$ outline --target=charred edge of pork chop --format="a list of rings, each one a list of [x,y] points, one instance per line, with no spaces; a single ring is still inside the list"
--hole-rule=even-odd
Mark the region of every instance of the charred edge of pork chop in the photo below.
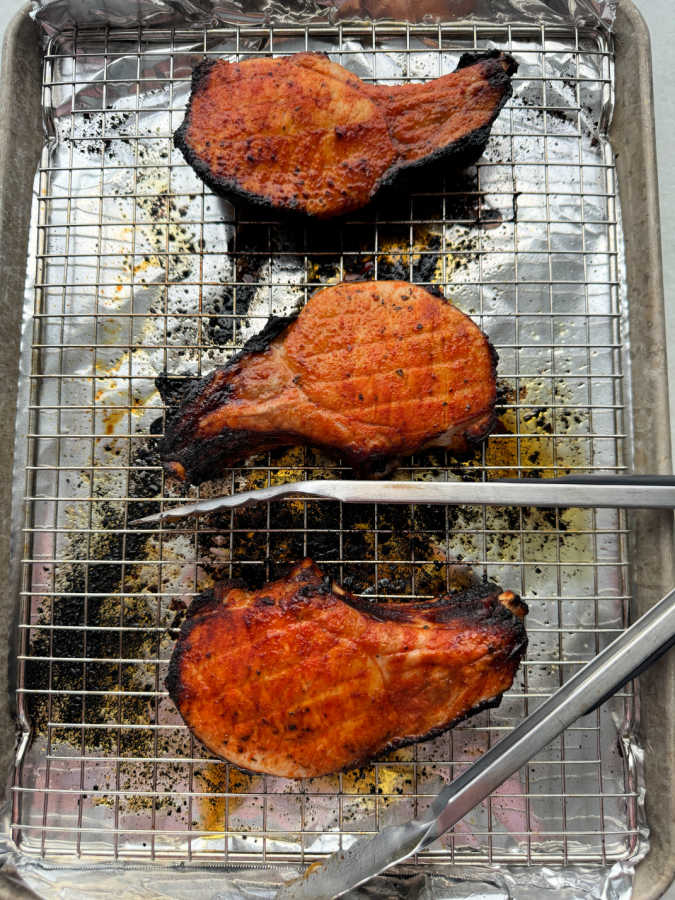
[[[404,622],[419,613],[426,613],[429,621],[439,623],[464,618],[469,628],[479,623],[488,626],[500,625],[511,630],[514,635],[507,648],[495,654],[495,664],[511,665],[514,659],[518,665],[528,646],[528,640],[523,619],[528,613],[527,604],[515,593],[484,582],[479,582],[464,590],[430,600],[390,603],[372,602],[359,598],[324,577],[316,565],[309,560],[303,560],[291,569],[288,578],[297,582],[297,589],[290,601],[307,602],[309,596],[331,594],[366,615],[382,621]],[[181,666],[183,654],[190,649],[187,640],[192,630],[218,610],[230,590],[245,587],[241,579],[221,583],[201,594],[192,601],[182,626],[171,657],[165,682],[168,693],[179,711],[182,692],[181,679]],[[483,710],[498,707],[503,697],[502,692],[494,697],[485,699],[461,715],[421,735],[408,736],[389,742],[377,755],[436,737]],[[349,764],[349,768],[356,768],[373,758],[368,756]],[[263,596],[256,599],[256,606],[265,607],[270,599]],[[273,588],[274,582],[264,587]]]
[[[501,65],[487,76],[491,85],[502,84],[504,91],[489,121],[477,129],[417,160],[392,166],[375,184],[371,192],[371,201],[380,190],[395,187],[399,176],[440,161],[451,162],[459,169],[472,165],[484,151],[495,120],[512,94],[511,76],[518,70],[518,65],[512,56],[494,49],[483,52],[477,51],[464,53],[461,57],[455,71],[481,62],[499,58],[507,64],[506,70]],[[207,163],[203,162],[187,141],[187,135],[190,125],[190,114],[193,99],[207,87],[209,71],[218,64],[218,60],[204,60],[193,69],[191,84],[191,91],[184,120],[174,133],[174,146],[181,151],[185,160],[210,189],[218,194],[237,198],[253,206],[293,216],[318,217],[299,207],[300,203],[293,198],[288,199],[288,205],[282,206],[273,203],[269,197],[254,193],[244,187],[235,179],[215,175]],[[351,209],[329,219],[351,214],[355,211]],[[327,53],[317,51],[317,55],[328,57]]]
[[[515,617],[521,621],[528,611],[527,605],[513,592],[503,590],[497,586],[483,583],[479,583],[461,591],[451,594],[442,595],[432,600],[384,603],[376,601],[371,602],[347,593],[343,594],[342,589],[332,586],[332,592],[355,609],[378,620],[404,623],[420,613],[424,613],[427,620],[435,624],[441,624],[462,618],[475,623],[477,613],[483,613],[491,624],[511,624]],[[524,638],[525,631],[522,625]]]
[[[176,408],[181,407],[196,398],[204,387],[212,378],[213,372],[200,378],[171,379],[167,372],[163,372],[155,380],[155,384],[165,405]],[[225,366],[219,367],[216,371],[228,370],[233,367],[246,356],[256,353],[264,352],[276,338],[280,336],[284,331],[299,316],[299,311],[293,315],[286,317],[271,316],[261,331],[251,336],[244,344],[227,362]],[[184,386],[179,386],[176,382],[183,382]]]
[[[186,379],[187,384],[178,388],[166,372],[161,374],[155,379],[155,384],[165,405],[164,426],[164,437],[159,440],[160,459],[164,459],[165,453],[176,450],[169,436],[178,429],[185,416],[184,411],[187,407],[189,417],[191,405],[209,385],[217,372],[231,371],[246,356],[266,351],[270,345],[297,318],[297,314],[287,317],[272,316],[260,332],[250,337],[225,365],[200,378]],[[163,464],[168,474],[193,484],[199,484],[218,475],[218,461],[223,458],[242,459],[249,454],[251,444],[260,443],[261,435],[257,432],[227,430],[223,433],[195,444],[188,442],[187,446],[178,447],[185,459],[185,464],[175,459]],[[278,446],[292,446],[292,441],[286,436],[275,443],[271,438],[269,449]],[[218,402],[225,402],[229,393],[229,386],[226,386]],[[151,424],[151,428],[161,426],[161,417]],[[191,418],[197,418],[202,410],[195,408]]]
[[[509,78],[513,76],[518,70],[518,65],[514,58],[509,54],[497,49],[492,49],[485,51],[468,51],[462,54],[456,67],[455,72],[463,69],[482,61],[490,59],[499,59],[507,63],[507,67],[504,71]]]
[[[452,729],[462,722],[487,709],[493,709],[499,707],[503,698],[503,692],[494,697],[481,701],[469,710],[447,723],[431,729],[424,734],[402,738],[392,741],[385,745],[378,752],[378,756],[394,750],[409,746],[416,743],[431,740]],[[364,766],[374,758],[366,756],[354,763],[350,768],[356,768]]]
[[[461,56],[455,71],[483,62],[494,60],[506,63],[506,69],[500,64],[487,74],[487,79],[491,86],[499,85],[503,87],[503,92],[488,121],[480,127],[464,135],[451,143],[440,147],[433,152],[413,161],[393,165],[377,182],[371,194],[371,199],[379,190],[395,186],[399,176],[439,162],[452,162],[457,169],[467,168],[479,159],[486,147],[493,124],[513,92],[511,78],[518,68],[518,64],[510,55],[496,49],[485,52],[468,52]]]
[[[183,415],[182,408],[171,417],[167,418],[165,436],[159,443],[160,459],[168,475],[193,485],[198,485],[223,475],[223,469],[237,465],[249,456],[255,456],[273,449],[296,446],[312,446],[332,457],[340,457],[352,468],[355,477],[384,479],[400,465],[401,457],[396,455],[373,455],[363,458],[350,454],[344,449],[318,443],[310,444],[303,435],[285,431],[281,433],[226,429],[212,437],[189,440],[176,447],[170,437],[171,432],[179,424],[198,419],[202,409],[192,409]],[[470,421],[454,428],[452,443],[440,443],[437,435],[418,450],[442,447],[459,456],[465,455],[474,446],[482,442],[494,429],[498,420],[497,413],[493,410],[480,418],[477,426]],[[197,382],[186,396],[186,402],[198,396],[213,378],[213,373]],[[222,401],[226,402],[229,389],[222,393]],[[228,365],[219,371],[228,371]],[[160,394],[162,387],[156,381]]]

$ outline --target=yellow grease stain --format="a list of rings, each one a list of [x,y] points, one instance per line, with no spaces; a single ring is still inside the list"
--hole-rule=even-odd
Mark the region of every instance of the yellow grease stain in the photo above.
[[[568,387],[564,380],[555,381],[552,388],[548,379],[522,379],[518,396],[520,402],[527,400],[527,407],[517,410],[510,408],[505,410],[500,417],[500,432],[489,437],[485,447],[487,467],[494,467],[487,473],[490,479],[521,477],[531,469],[537,477],[548,478],[567,473],[573,469],[583,468],[589,465],[589,442],[584,437],[588,424],[588,413],[584,410],[576,409]],[[507,396],[509,403],[514,401],[515,393],[512,389]]]
[[[377,276],[381,278],[392,278],[409,279],[412,271],[412,280],[438,284],[446,283],[457,270],[466,267],[475,256],[479,246],[479,237],[463,230],[457,235],[446,235],[446,244],[444,249],[442,234],[430,226],[415,226],[412,238],[407,227],[399,228],[396,234],[379,234],[377,253],[372,250],[372,239],[360,240],[357,256],[356,272],[350,273],[358,277],[359,273],[365,278],[375,277],[375,261],[378,265]],[[320,282],[321,286],[338,282],[341,276],[339,264],[335,262],[333,273],[327,274],[325,260],[309,259],[307,265],[307,281]]]
[[[226,827],[226,818],[242,806],[246,795],[262,790],[262,776],[243,772],[234,766],[223,763],[213,762],[196,771],[194,776],[196,791],[210,791],[215,796],[198,798],[197,803],[201,828],[207,832],[223,833]],[[239,825],[239,830],[244,830],[244,826]]]
[[[127,411],[125,408],[107,413],[103,416],[103,421],[106,435],[111,435],[114,433],[116,425],[122,421],[126,415]]]

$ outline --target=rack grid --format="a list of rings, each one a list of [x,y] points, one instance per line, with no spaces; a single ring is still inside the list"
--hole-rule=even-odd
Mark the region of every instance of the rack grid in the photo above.
[[[310,861],[386,824],[415,816],[453,778],[627,625],[629,599],[626,520],[620,510],[524,510],[371,505],[341,506],[330,501],[283,501],[152,531],[129,525],[133,519],[189,498],[306,478],[350,476],[347,467],[309,447],[257,456],[200,490],[165,483],[150,431],[161,431],[162,408],[154,378],[166,371],[169,389],[221,363],[271,316],[298,309],[318,285],[344,278],[402,278],[437,286],[485,329],[500,354],[500,427],[473,455],[457,460],[435,450],[404,461],[395,477],[410,479],[544,477],[576,471],[623,471],[630,459],[615,170],[611,150],[602,138],[612,94],[612,48],[594,33],[550,28],[346,25],[80,31],[53,37],[44,58],[43,102],[52,139],[44,149],[38,180],[22,600],[18,685],[20,712],[27,732],[14,782],[12,835],[23,851],[53,858],[181,859],[226,862]],[[528,655],[511,690],[497,710],[484,711],[443,736],[389,754],[362,770],[298,782],[246,773],[209,756],[184,727],[162,684],[176,632],[190,599],[218,578],[242,577],[258,584],[307,554],[355,593],[382,598],[421,598],[483,576],[520,592],[530,606]],[[172,146],[172,133],[183,118],[192,67],[205,56],[236,57],[319,49],[363,76],[400,83],[450,72],[461,52],[491,46],[511,51],[520,64],[513,97],[495,124],[486,152],[475,167],[457,175],[436,167],[366,210],[336,224],[310,225],[232,206],[205,189]],[[632,690],[627,689],[580,721],[418,859],[437,862],[602,863],[634,854],[638,841],[636,775],[623,752],[612,717],[629,729],[634,716]]]

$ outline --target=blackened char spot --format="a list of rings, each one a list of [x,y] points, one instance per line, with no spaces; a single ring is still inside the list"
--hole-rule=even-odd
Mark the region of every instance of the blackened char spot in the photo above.
[[[207,83],[207,76],[209,72],[218,62],[214,59],[205,58],[197,64],[192,73],[191,86],[191,92],[197,93],[204,89]]]
[[[213,373],[201,378],[190,376],[173,377],[167,372],[162,372],[154,381],[167,410],[168,414],[187,404],[200,394],[204,386],[212,379]],[[231,357],[221,371],[227,371],[243,358],[248,355],[265,351],[274,339],[280,335],[297,316],[281,317],[272,316],[261,331],[253,336],[244,344],[240,350]]]
[[[155,380],[156,387],[168,411],[176,409],[182,405],[190,395],[191,390],[200,379],[196,377],[185,376],[175,377],[171,376],[168,372],[164,371]]]
[[[216,597],[214,589],[207,589],[192,600],[188,609],[187,614],[188,618],[194,616],[218,605],[219,601]]]
[[[191,483],[198,484],[214,476],[226,461],[244,457],[254,444],[255,434],[242,430],[234,431],[226,429],[219,434],[198,441],[194,441],[194,431],[197,419],[205,413],[226,404],[231,393],[230,385],[218,377],[235,368],[242,359],[251,354],[264,352],[295,318],[272,316],[262,331],[251,337],[226,365],[202,378],[173,379],[165,372],[156,379],[157,387],[166,404],[164,437],[160,442],[160,454],[166,464],[177,462],[184,468]],[[277,440],[271,435],[269,447],[287,445],[290,439],[285,435]],[[159,419],[154,433],[161,431]]]
[[[433,600],[396,603],[369,602],[349,594],[344,597],[344,601],[365,614],[384,621],[404,622],[422,615],[431,622],[439,624],[461,618],[473,623],[479,621],[485,623],[512,623],[517,626],[519,618],[505,605],[499,601],[498,596],[503,591],[499,587],[486,583],[477,583],[459,592],[442,596]],[[520,604],[527,610],[527,606],[516,596],[511,603]]]
[[[255,353],[261,353],[268,349],[273,340],[280,336],[286,328],[297,318],[297,314],[286,317],[271,316],[267,323],[261,331],[249,338],[242,348],[227,363],[228,368],[246,356]]]
[[[458,63],[455,72],[473,65],[478,62],[501,57],[502,60],[507,63],[507,68],[504,73],[511,76],[518,70],[518,64],[512,56],[496,49],[485,51],[469,51],[462,54]]]
[[[159,435],[163,433],[164,427],[164,418],[165,417],[161,416],[154,420],[153,420],[149,427],[149,433],[152,435]]]

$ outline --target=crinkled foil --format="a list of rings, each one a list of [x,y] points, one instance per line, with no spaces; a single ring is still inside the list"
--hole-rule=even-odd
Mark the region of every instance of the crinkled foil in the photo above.
[[[617,0],[485,0],[325,0],[293,0],[287,3],[271,0],[170,0],[103,0],[94,4],[87,0],[41,0],[36,17],[46,32],[51,34],[76,26],[118,27],[176,25],[188,23],[205,26],[227,23],[254,24],[335,22],[354,19],[391,20],[413,22],[465,22],[489,24],[511,24],[572,25],[611,28],[615,13]]]
[[[274,868],[237,868],[206,870],[192,867],[126,866],[63,868],[23,860],[10,853],[3,870],[8,883],[30,888],[39,897],[81,900],[118,893],[126,900],[188,900],[197,896],[202,900],[271,900],[281,885],[299,877],[299,869],[282,864]],[[631,892],[631,867],[620,863],[610,867],[571,866],[563,870],[553,868],[529,869],[511,869],[484,866],[454,867],[449,871],[430,866],[423,869],[403,866],[372,879],[363,887],[343,895],[348,900],[494,900],[627,900]]]
[[[165,32],[139,55],[133,38],[128,53],[108,54],[115,33],[64,36],[56,44],[47,110],[49,177],[38,180],[25,306],[25,340],[19,402],[16,484],[21,485],[29,430],[40,435],[32,462],[44,467],[35,473],[30,622],[40,622],[42,595],[53,584],[55,558],[75,559],[65,581],[55,585],[65,593],[80,558],[115,560],[110,543],[94,536],[84,549],[68,536],[79,527],[122,527],[121,501],[129,487],[115,467],[128,430],[140,448],[161,406],[152,378],[167,368],[175,376],[222,364],[271,314],[287,314],[301,308],[311,280],[321,283],[337,280],[342,263],[324,247],[315,258],[308,247],[289,253],[297,232],[273,232],[233,318],[223,290],[234,278],[235,211],[228,202],[203,192],[177,151],[153,138],[179,125],[189,89],[187,77],[205,49],[232,59],[238,47],[264,52],[265,40],[191,32],[226,19],[257,23],[281,8],[245,9],[223,4],[53,2],[42,6],[37,18],[50,34],[73,25],[187,24],[170,40]],[[378,252],[357,252],[354,264],[442,283],[453,302],[480,321],[501,354],[501,372],[522,371],[518,384],[537,414],[521,423],[526,466],[616,469],[631,462],[617,441],[585,436],[621,432],[615,393],[619,368],[628,394],[627,354],[619,363],[618,340],[626,350],[627,332],[616,333],[621,311],[622,231],[606,224],[619,214],[615,183],[607,180],[612,154],[606,136],[612,105],[613,73],[606,40],[557,30],[543,49],[539,27],[530,34],[511,32],[509,49],[521,63],[513,101],[499,118],[480,164],[461,176],[467,222],[419,232],[416,251],[393,228],[382,231]],[[130,796],[115,804],[105,801],[113,767],[99,760],[111,749],[82,745],[98,762],[79,767],[68,736],[52,730],[50,771],[45,773],[46,734],[21,700],[21,810],[10,811],[18,844],[6,840],[3,875],[42,896],[90,897],[100,891],[127,897],[272,897],[277,886],[300,869],[280,862],[278,866],[220,866],[226,839],[231,853],[298,855],[301,846],[288,837],[295,808],[302,799],[303,785],[262,776],[242,776],[255,789],[275,798],[267,842],[244,833],[258,821],[259,811],[244,792],[225,839],[208,801],[213,788],[217,816],[240,787],[217,780],[207,754],[195,768],[196,829],[189,844],[200,865],[151,865],[145,843],[131,834],[112,844],[106,829],[112,829],[114,815],[162,833],[152,843],[159,857],[187,855],[186,839],[180,827],[185,811],[156,801],[151,812],[135,796],[148,788],[142,772],[116,776]],[[648,850],[640,753],[631,698],[613,697],[594,718],[551,750],[553,763],[578,763],[565,783],[555,765],[543,771],[535,762],[480,806],[414,866],[378,878],[351,896],[376,898],[629,898],[634,867]],[[569,532],[562,556],[540,511],[525,513],[517,534],[506,510],[462,511],[446,543],[431,540],[428,577],[438,562],[460,571],[472,558],[491,557],[484,573],[509,585],[522,577],[516,560],[543,560],[540,570],[531,569],[524,594],[530,606],[529,692],[547,696],[559,683],[559,666],[564,674],[594,655],[625,624],[621,518],[613,511],[561,511],[561,523]],[[122,576],[130,597],[161,595],[152,619],[165,629],[159,640],[162,657],[172,647],[176,610],[163,595],[190,597],[236,560],[222,540],[207,538],[197,545],[177,532],[146,538],[147,565]],[[383,769],[399,797],[379,808],[379,826],[413,817],[415,806],[399,773],[415,763],[421,793],[433,794],[451,777],[447,740],[452,740],[454,757],[467,763],[525,714],[522,674],[498,710],[477,717],[451,734],[398,753],[394,764]],[[382,35],[377,54],[352,31],[338,49],[335,32],[275,38],[275,53],[307,48],[326,51],[362,77],[423,78],[453,70],[463,45],[473,47],[474,34],[453,31],[452,49],[432,47],[433,34]],[[464,21],[488,16],[493,23],[611,24],[612,4],[603,2],[480,2],[454,4]],[[336,778],[323,779],[312,811],[320,832],[302,848],[306,853],[332,852],[339,848],[337,830],[374,829],[371,792],[344,794],[335,808]],[[321,455],[280,456],[270,478],[320,477],[336,473]],[[536,861],[521,866],[529,835],[536,846],[615,862],[565,866]],[[147,858],[148,864],[72,865],[72,822],[81,829],[83,853]],[[168,698],[160,700],[158,721],[177,733],[161,751],[178,760],[192,749]],[[210,487],[214,493],[258,486],[270,473],[245,467]],[[157,768],[152,787],[168,797],[189,790],[186,770]],[[547,635],[552,609],[538,596],[598,597],[595,604],[559,602],[561,637]],[[40,345],[60,353],[30,354],[37,285],[32,280],[40,253]],[[366,595],[410,590],[391,577],[373,583],[355,573],[355,589]],[[148,717],[148,707],[132,705],[134,692],[143,693],[143,673],[123,688],[131,694],[126,716],[139,731]],[[434,865],[485,853],[492,840],[505,860],[498,865]],[[40,364],[40,414],[28,417],[30,365]],[[400,472],[398,477],[443,478],[437,459]],[[159,509],[146,482],[134,483],[137,494],[147,489],[139,514]],[[49,809],[49,823],[64,826],[41,847],[40,824]],[[589,313],[599,351],[588,355],[586,324],[576,318]],[[492,474],[516,475],[514,457],[487,457],[502,468]],[[307,20],[326,9],[306,4],[285,21]],[[146,614],[140,603],[128,601],[125,622]],[[88,715],[111,716],[111,710],[88,700]],[[47,776],[60,805],[44,806]],[[155,659],[145,646],[123,648],[131,655],[148,654],[148,672]],[[552,458],[548,434],[567,433]],[[117,376],[130,374],[138,387],[132,396]],[[15,508],[14,534],[25,524],[20,503]],[[105,170],[102,201],[99,158],[115,163]],[[151,564],[163,553],[161,585]],[[489,33],[479,46],[505,46]],[[410,216],[407,197],[393,218]],[[222,248],[222,253],[195,253],[195,247]],[[87,434],[106,434],[93,449]],[[576,201],[566,190],[584,184]],[[567,792],[564,823],[559,794]]]

